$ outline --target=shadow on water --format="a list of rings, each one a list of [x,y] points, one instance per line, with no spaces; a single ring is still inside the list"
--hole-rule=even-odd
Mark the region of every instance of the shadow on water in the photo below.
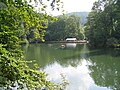
[[[89,48],[90,52],[89,53],[93,56],[94,56],[97,55],[95,56],[102,55],[108,55],[114,57],[120,57],[120,49],[114,48],[116,49],[110,48],[105,48],[101,49],[92,49],[90,50]]]
[[[79,72],[79,74],[73,78],[83,75],[82,74],[81,75],[82,71],[88,70],[87,74],[85,74],[93,79],[90,81],[94,80],[94,84],[96,85],[90,84],[89,88],[86,89],[89,90],[111,90],[109,89],[116,90],[120,90],[120,53],[120,49],[90,49],[86,46],[88,45],[73,44],[73,47],[72,44],[65,45],[67,44],[34,44],[26,47],[23,47],[24,53],[25,51],[25,56],[27,60],[36,60],[36,62],[41,68],[46,69],[47,67],[50,68],[53,66],[56,65],[55,68],[51,68],[54,70],[56,70],[60,71],[56,68],[60,67],[64,69],[65,68],[71,68],[76,67],[74,68],[79,69],[75,71],[77,72],[71,73],[71,74],[75,75],[75,73]],[[84,67],[83,64],[83,63],[87,62],[90,62],[91,63],[86,63]],[[83,67],[85,68],[78,70]],[[57,66],[55,63],[57,62]],[[75,83],[75,85],[77,84],[79,83]],[[50,71],[49,68],[48,71]],[[87,84],[87,83],[88,82],[84,83]],[[84,84],[83,86],[85,87]],[[73,86],[76,87],[78,86]],[[79,90],[78,87],[77,89]],[[62,47],[60,46],[62,45]],[[50,65],[51,67],[49,67]],[[71,88],[70,90],[72,90]],[[83,70],[84,69],[86,70]],[[80,77],[79,78],[80,80]]]

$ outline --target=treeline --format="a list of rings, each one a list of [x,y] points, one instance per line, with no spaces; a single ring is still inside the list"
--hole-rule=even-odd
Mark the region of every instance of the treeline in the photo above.
[[[88,22],[86,24],[86,29],[85,27],[86,34],[87,39],[88,37],[89,43],[92,45],[90,46],[97,47],[104,47],[102,46],[107,47],[105,46],[114,47],[119,47],[120,45],[120,0],[98,0],[98,1],[94,3],[92,10],[89,14],[88,18]]]
[[[80,17],[81,25],[83,25],[84,27],[84,25],[87,21],[87,19],[89,12],[70,12],[72,13],[67,13],[68,16],[73,15]]]
[[[74,15],[69,16],[65,15],[62,15],[57,17],[57,21],[55,22],[50,22],[48,23],[48,27],[45,34],[45,40],[48,41],[59,41],[64,40],[68,37],[76,37],[78,39],[84,39],[84,30],[82,28],[80,20],[80,17],[78,17]]]

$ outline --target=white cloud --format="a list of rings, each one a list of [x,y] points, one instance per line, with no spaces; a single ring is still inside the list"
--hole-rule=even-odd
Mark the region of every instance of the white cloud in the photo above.
[[[67,90],[88,90],[91,85],[94,85],[94,82],[91,77],[90,77],[88,68],[86,67],[87,63],[83,58],[82,64],[77,67],[67,66],[69,67],[64,67],[64,68],[60,65],[57,63],[55,63],[51,66],[46,67],[45,70],[48,74],[48,78],[52,81],[54,82],[58,82],[61,81],[61,77],[60,73],[61,74],[65,75],[67,79],[69,82],[69,87],[68,85]]]
[[[93,3],[97,0],[64,0],[64,7],[67,12],[71,12],[84,11],[90,11],[93,5]]]

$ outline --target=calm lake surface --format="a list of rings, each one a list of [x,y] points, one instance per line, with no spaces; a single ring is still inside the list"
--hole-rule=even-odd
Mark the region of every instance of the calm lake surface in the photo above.
[[[69,43],[65,44],[59,44],[33,44],[28,46],[24,46],[23,49],[25,53],[25,56],[27,60],[32,60],[38,64],[41,68],[40,70],[42,70],[49,74],[48,75],[49,80],[53,81],[54,82],[61,82],[61,74],[64,75],[69,82],[69,84],[66,90],[120,90],[120,50],[118,49],[98,49],[90,50],[85,44],[83,45],[72,43],[74,44]],[[32,69],[32,64],[31,67]]]

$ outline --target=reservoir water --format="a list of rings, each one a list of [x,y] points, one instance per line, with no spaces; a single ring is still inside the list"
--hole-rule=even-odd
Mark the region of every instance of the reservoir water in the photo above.
[[[61,82],[61,74],[64,75],[69,82],[69,84],[66,89],[67,90],[120,90],[120,49],[89,49],[87,45],[85,44],[65,43],[67,44],[58,43],[54,43],[56,44],[32,44],[28,46],[23,46],[24,54],[27,60],[29,61],[33,61],[33,62],[38,64],[41,70],[45,71],[48,75],[48,79],[56,83]],[[32,68],[32,64],[30,64],[31,69]]]

